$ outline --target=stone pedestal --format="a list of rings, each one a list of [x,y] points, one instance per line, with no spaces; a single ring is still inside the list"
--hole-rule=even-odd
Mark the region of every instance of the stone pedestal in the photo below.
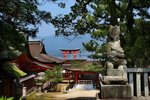
[[[104,79],[102,81],[106,84],[115,83],[118,84],[116,83],[122,84],[126,84],[128,80],[127,77],[123,76],[105,76],[101,79]]]
[[[123,99],[123,100],[126,99],[131,99],[131,89],[130,85],[126,84],[128,85],[111,85],[113,84],[109,85],[104,85],[104,84],[100,82],[100,99],[110,99],[108,100],[115,99],[120,99],[118,100]]]

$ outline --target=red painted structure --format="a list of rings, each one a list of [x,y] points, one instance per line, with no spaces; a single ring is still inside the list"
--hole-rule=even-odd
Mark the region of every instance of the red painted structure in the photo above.
[[[33,60],[28,56],[26,55],[28,54],[23,53],[18,57],[17,62],[19,64],[19,68],[24,71],[27,72],[39,72],[44,71],[51,68],[52,67],[50,67],[45,64],[43,64],[39,62]]]
[[[78,80],[93,80],[93,82],[98,82],[98,73],[96,72],[87,71],[75,70],[70,70],[66,69],[66,73],[64,73],[64,78],[67,80],[74,80],[75,83],[78,83]],[[94,78],[88,78],[90,77],[83,79],[82,78],[83,74],[84,75],[94,75]]]
[[[27,44],[29,44],[27,48],[28,48],[28,53],[23,53],[18,57],[19,58],[14,61],[19,64],[19,68],[24,71],[27,72],[42,72],[48,70],[46,69],[51,69],[55,66],[62,64],[64,61],[64,60],[48,55],[45,50],[43,43],[40,41],[29,41],[29,43]]]
[[[74,55],[74,59],[76,59],[76,56],[79,52],[80,54],[80,49],[60,49],[63,55],[64,55],[64,59],[66,60],[67,56],[67,54],[73,54]]]
[[[79,80],[91,80],[96,83],[98,82],[98,73],[96,72],[88,71],[84,71],[84,69],[80,68],[75,68],[71,66],[71,62],[74,61],[80,62],[82,66],[84,64],[93,63],[90,61],[86,61],[86,59],[78,59],[76,60],[66,60],[64,65],[63,63],[63,65],[65,71],[64,72],[66,73],[63,73],[65,81],[66,80],[74,80],[75,83],[78,83]],[[86,76],[89,75],[88,77],[85,77],[83,79],[83,76]],[[94,76],[95,77],[89,77],[90,76]]]
[[[64,56],[65,61],[63,65],[65,72],[64,74],[63,72],[63,76],[65,80],[74,80],[75,83],[78,83],[79,80],[91,80],[94,82],[98,82],[98,73],[94,72],[86,71],[82,70],[82,68],[78,68],[77,70],[77,68],[73,68],[73,66],[71,66],[72,61],[76,61],[82,63],[80,64],[92,63],[90,62],[85,59],[76,59],[76,56],[79,52],[80,54],[80,49],[60,49],[62,53]],[[65,59],[67,58],[67,54],[73,54],[73,58],[75,59]],[[92,78],[87,77],[84,79],[83,78],[82,76],[87,76],[85,75],[95,76]]]

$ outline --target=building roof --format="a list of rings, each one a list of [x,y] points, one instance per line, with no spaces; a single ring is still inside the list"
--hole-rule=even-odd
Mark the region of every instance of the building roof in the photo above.
[[[41,52],[42,52],[43,46],[41,42],[39,41],[31,41],[28,43],[29,47],[29,51],[32,57],[38,57]]]
[[[51,69],[52,67],[46,64],[41,63],[37,61],[31,60],[29,56],[28,56],[24,53],[22,53],[18,58],[16,63],[19,63],[19,68],[23,70],[23,71],[30,72],[39,72],[44,71],[48,69]]]
[[[44,43],[43,45],[42,41],[29,41],[29,52],[33,58],[41,62],[46,63],[63,63],[64,61],[65,60],[52,56],[47,54],[45,50]]]
[[[48,69],[52,69],[52,67],[56,66],[56,65],[64,62],[64,60],[48,55],[45,50],[43,43],[40,41],[29,41],[29,43],[27,44],[29,44],[27,48],[28,48],[28,54],[24,53],[21,54],[16,61],[16,63],[20,64],[19,65],[19,68],[26,72],[39,72],[46,71]]]
[[[42,53],[39,55],[39,58],[37,58],[39,61],[48,62],[52,61],[51,62],[61,63],[65,61],[63,60],[53,56]]]

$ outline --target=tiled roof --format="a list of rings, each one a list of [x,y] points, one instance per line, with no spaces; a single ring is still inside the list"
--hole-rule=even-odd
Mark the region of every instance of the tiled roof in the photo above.
[[[61,63],[65,61],[63,60],[53,56],[42,53],[41,55],[40,53],[40,56],[50,61],[54,61],[53,62],[55,61],[57,63]]]
[[[62,63],[65,61],[56,57],[51,56],[46,53],[43,43],[40,41],[29,41],[29,51],[32,57],[41,62],[48,63]]]
[[[32,71],[39,72],[44,71],[48,69],[51,69],[52,67],[46,64],[41,63],[37,61],[32,61],[29,56],[28,56],[24,53],[22,53],[18,58],[16,63],[19,63],[19,68],[23,70],[29,72],[27,71]]]
[[[49,66],[45,64],[44,64],[34,61],[33,63],[39,66],[41,66],[48,69],[52,69],[53,68]]]
[[[35,57],[39,56],[39,55],[42,51],[43,47],[42,43],[39,41],[30,41],[29,44],[29,49],[31,56]]]

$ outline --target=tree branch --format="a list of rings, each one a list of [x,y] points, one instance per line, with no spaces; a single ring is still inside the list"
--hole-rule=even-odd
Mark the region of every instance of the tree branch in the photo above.
[[[107,0],[109,6],[111,18],[111,25],[118,25],[118,20],[117,22],[118,15],[116,7],[116,4],[114,0]]]
[[[137,9],[142,8],[150,7],[150,2],[145,2],[147,3],[141,3],[143,4],[137,3],[133,3],[133,8]]]

